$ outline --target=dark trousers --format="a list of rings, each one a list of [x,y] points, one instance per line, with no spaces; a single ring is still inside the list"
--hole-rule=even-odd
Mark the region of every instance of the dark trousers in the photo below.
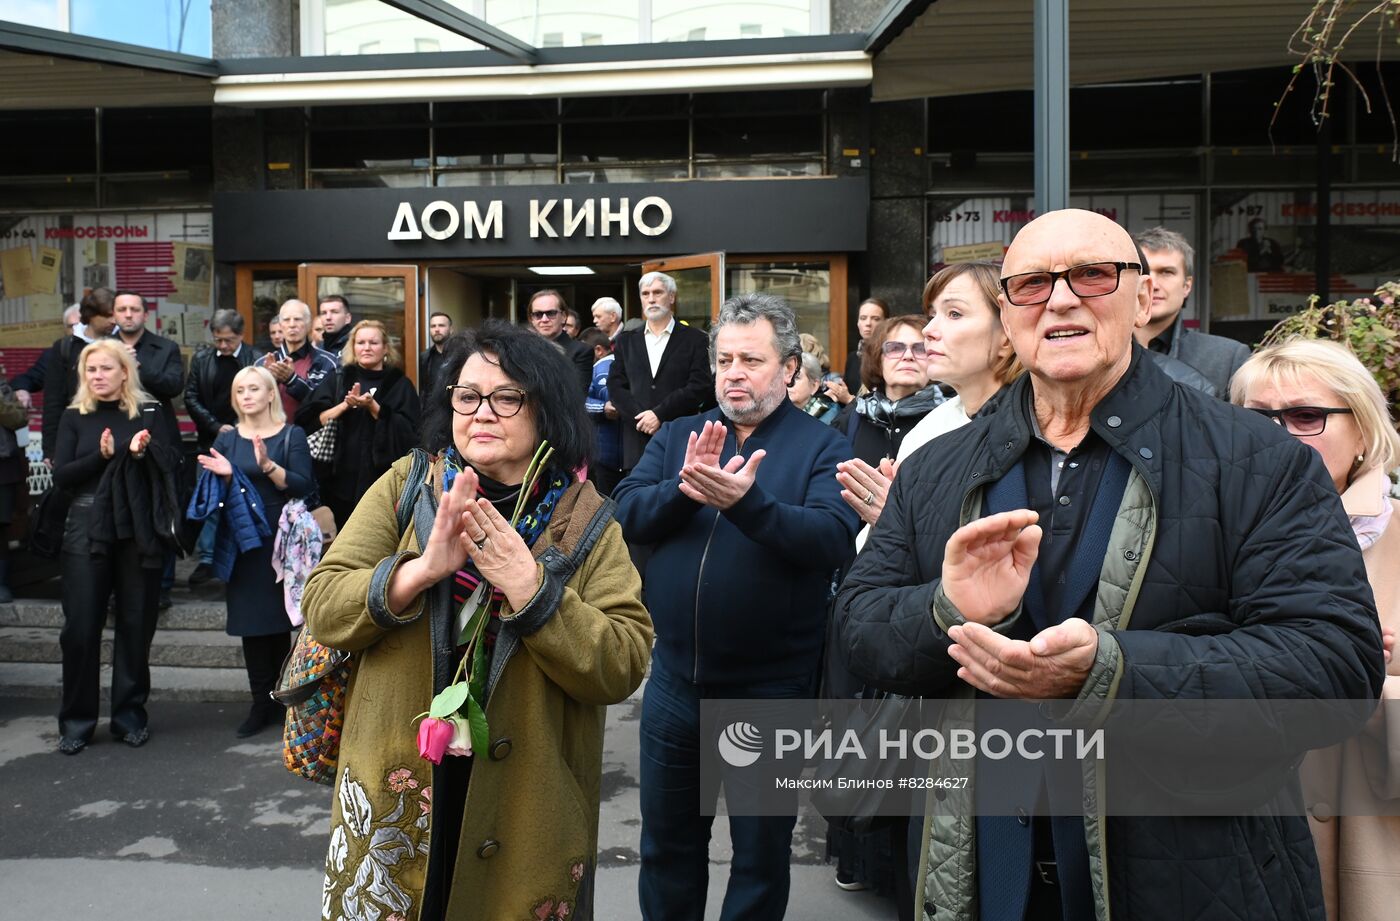
[[[266,705],[269,709],[282,706],[270,698],[271,691],[275,689],[282,667],[291,647],[291,632],[283,632],[264,636],[245,636],[241,638],[251,696],[254,703]]]
[[[91,740],[99,714],[102,632],[107,618],[108,600],[115,591],[116,607],[112,658],[111,731],[118,736],[139,731],[147,726],[146,704],[150,689],[149,651],[157,623],[157,602],[161,569],[141,569],[134,541],[117,542],[111,555],[102,558],[66,552],[62,553],[62,601],[64,624],[61,633],[63,692],[59,716],[60,732],[63,737]]]
[[[644,695],[640,734],[641,862],[639,893],[642,916],[647,921],[700,921],[704,918],[708,879],[709,843],[714,816],[701,813],[712,810],[719,790],[702,790],[700,779],[700,745],[714,742],[701,739],[700,706],[701,699],[801,699],[812,695],[814,679],[802,677],[741,686],[697,686],[671,671],[662,660],[655,659]],[[785,915],[790,885],[791,839],[796,820],[794,816],[733,816],[729,818],[733,852],[728,884],[720,915],[721,921],[777,921]]]

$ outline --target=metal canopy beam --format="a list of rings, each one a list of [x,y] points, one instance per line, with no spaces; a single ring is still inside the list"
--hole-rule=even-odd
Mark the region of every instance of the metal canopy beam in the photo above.
[[[0,49],[151,70],[170,73],[211,78],[219,75],[218,67],[211,59],[57,31],[21,25],[0,20]]]
[[[931,5],[932,0],[891,0],[878,17],[866,36],[865,51],[873,55],[877,54],[893,41]]]
[[[536,48],[441,0],[380,0],[385,4],[476,42],[526,64],[534,64],[537,54]]]
[[[1034,142],[1035,212],[1039,214],[1068,207],[1069,195],[1069,33],[1068,0],[1034,0]]]

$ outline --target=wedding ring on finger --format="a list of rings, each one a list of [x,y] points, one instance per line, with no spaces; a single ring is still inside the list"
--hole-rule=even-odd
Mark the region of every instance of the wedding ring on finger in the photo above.
[[[484,547],[489,540],[489,537],[483,536],[482,538],[473,540],[475,545],[478,550],[484,549]]]
[[[868,506],[872,506],[874,502],[874,498],[873,491],[868,491],[867,495],[862,502]]]

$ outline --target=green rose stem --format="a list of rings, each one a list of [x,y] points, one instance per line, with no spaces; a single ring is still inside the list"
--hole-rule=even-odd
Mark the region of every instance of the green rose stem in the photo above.
[[[459,642],[466,638],[466,649],[448,686],[434,698],[430,710],[414,718],[414,722],[426,716],[446,718],[456,714],[465,706],[474,750],[483,750],[489,741],[489,731],[481,699],[484,695],[487,660],[485,646],[482,640],[493,600],[491,586],[483,580],[485,600],[479,603],[459,638]],[[510,522],[512,529],[516,526],[533,492],[553,453],[547,442],[542,442],[531,459]],[[467,684],[466,695],[460,685],[465,675]],[[464,613],[469,600],[463,606]]]

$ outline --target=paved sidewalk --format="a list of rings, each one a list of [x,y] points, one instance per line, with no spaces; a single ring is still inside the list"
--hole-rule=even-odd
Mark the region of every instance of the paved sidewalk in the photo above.
[[[330,790],[293,778],[281,766],[280,738],[273,729],[249,740],[235,740],[233,730],[246,711],[243,704],[164,702],[151,704],[152,741],[137,751],[112,742],[103,724],[93,745],[74,758],[58,755],[54,701],[0,697],[0,917],[102,919],[106,921],[247,921],[319,917],[321,876],[330,811]],[[639,819],[637,788],[639,695],[610,710],[605,756],[596,917],[601,921],[640,919],[636,896]],[[819,819],[804,816],[794,840],[793,884],[788,916],[795,919],[895,919],[894,903],[865,893],[845,893],[834,886],[832,869],[821,862],[824,829]],[[730,855],[726,820],[715,821],[707,917],[717,918]]]

